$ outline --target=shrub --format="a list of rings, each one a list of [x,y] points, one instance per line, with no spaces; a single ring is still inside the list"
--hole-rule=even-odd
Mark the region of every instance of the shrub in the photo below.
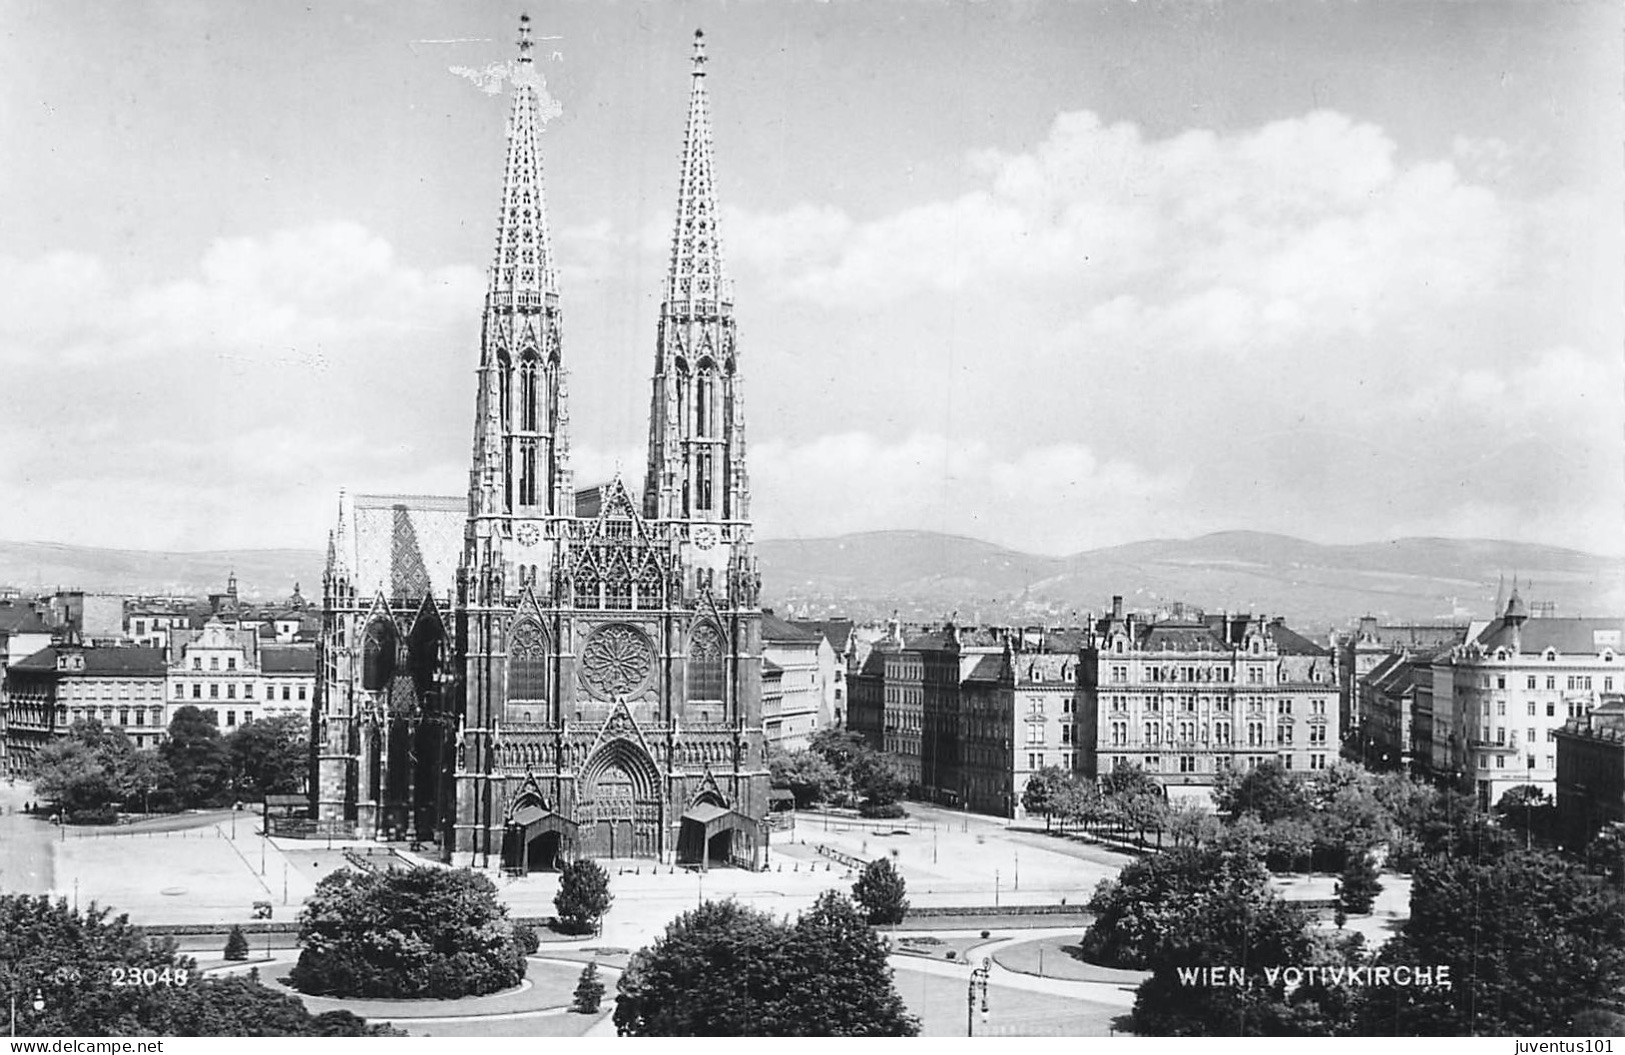
[[[574,998],[572,1007],[575,1012],[586,1014],[598,1013],[605,991],[605,986],[598,973],[596,961],[588,963],[581,972],[574,993]]]
[[[592,859],[582,859],[568,863],[560,875],[560,890],[553,900],[559,917],[567,929],[582,933],[592,930],[600,918],[607,913],[614,900],[609,888],[609,877],[606,871]]]
[[[536,930],[527,924],[521,924],[514,925],[513,936],[521,951],[527,955],[534,955],[540,948],[540,938]]]
[[[902,805],[896,802],[880,803],[864,802],[859,809],[860,817],[876,819],[900,819],[908,816]]]
[[[527,963],[490,880],[468,870],[419,868],[381,873],[356,873],[344,868],[324,878],[300,915],[300,957],[289,978],[295,988],[314,995],[377,997],[456,997],[480,995],[516,985],[523,977]]]
[[[249,944],[245,935],[240,926],[233,925],[224,948],[224,959],[232,961],[242,961],[247,959],[249,955]]]

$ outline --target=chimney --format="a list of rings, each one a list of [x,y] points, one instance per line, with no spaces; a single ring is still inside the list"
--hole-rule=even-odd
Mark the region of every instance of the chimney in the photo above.
[[[1122,607],[1123,597],[1120,595],[1113,595],[1111,612],[1113,621],[1117,621],[1122,619]]]

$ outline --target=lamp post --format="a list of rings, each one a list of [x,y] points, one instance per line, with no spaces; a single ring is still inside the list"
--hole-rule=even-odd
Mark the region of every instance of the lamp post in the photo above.
[[[990,958],[985,957],[980,968],[973,968],[970,974],[967,996],[967,1038],[974,1035],[974,1021],[978,992],[981,999],[981,1017],[984,1024],[988,1021],[989,1014],[988,999],[988,981],[990,974]]]
[[[9,995],[10,1007],[9,1030],[11,1039],[17,1037],[17,987],[18,979],[14,977]],[[36,1014],[42,1012],[46,1006],[41,989],[35,987],[30,1005]]]

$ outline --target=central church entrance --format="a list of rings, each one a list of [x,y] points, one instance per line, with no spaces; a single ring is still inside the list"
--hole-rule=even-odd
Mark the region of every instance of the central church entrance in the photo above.
[[[656,858],[659,854],[660,801],[657,795],[658,781],[653,764],[640,749],[624,740],[615,740],[604,746],[585,769],[578,818],[584,841],[583,851],[589,856],[604,858]]]

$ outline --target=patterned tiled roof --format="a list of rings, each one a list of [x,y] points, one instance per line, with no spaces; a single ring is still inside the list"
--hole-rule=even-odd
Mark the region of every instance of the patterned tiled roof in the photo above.
[[[380,592],[392,599],[417,600],[427,595],[444,596],[455,592],[456,572],[461,556],[467,513],[467,500],[457,497],[400,495],[354,495],[346,541],[351,552],[343,554],[352,572],[352,583],[360,596],[366,597]]]

